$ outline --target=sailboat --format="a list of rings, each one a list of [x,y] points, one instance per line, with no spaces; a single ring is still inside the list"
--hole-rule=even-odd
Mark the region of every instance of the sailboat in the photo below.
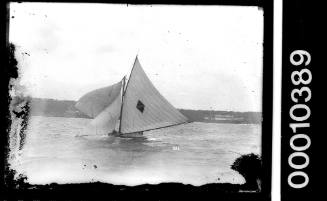
[[[137,56],[136,56],[127,84],[125,84],[126,80],[126,76],[119,82],[109,86],[91,91],[82,96],[77,102],[75,107],[93,119],[90,124],[98,128],[104,128],[109,135],[128,136],[141,135],[146,131],[165,128],[171,126],[175,126],[189,122],[187,118],[165,99],[154,86],[144,71],[139,61]]]

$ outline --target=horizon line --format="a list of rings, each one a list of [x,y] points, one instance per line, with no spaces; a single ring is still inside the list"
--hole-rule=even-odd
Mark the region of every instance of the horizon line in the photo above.
[[[231,110],[209,109],[193,109],[187,108],[189,109],[183,108],[177,108],[175,109],[182,110],[189,110],[206,111],[214,111],[231,112],[238,112],[245,113],[249,112],[256,113],[262,113],[262,111],[245,111]],[[76,102],[79,100],[74,100],[62,99],[46,98],[36,97],[28,96],[24,96],[21,98],[28,98],[41,99],[45,99],[59,101],[72,101]],[[19,97],[17,96],[11,96],[14,97]]]

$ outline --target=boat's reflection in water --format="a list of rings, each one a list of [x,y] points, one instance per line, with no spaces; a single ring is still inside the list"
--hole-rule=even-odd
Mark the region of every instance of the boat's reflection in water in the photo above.
[[[143,136],[132,137],[128,136],[108,136],[106,140],[105,141],[109,143],[115,144],[119,144],[122,147],[128,147],[133,146],[131,147],[139,146],[143,146],[141,145],[147,146],[146,144],[150,142],[147,137]]]
[[[127,171],[134,171],[138,169],[145,171],[156,164],[160,163],[162,157],[157,156],[163,154],[164,149],[167,149],[167,146],[155,146],[159,141],[154,141],[145,136],[131,137],[104,136],[101,138],[85,139],[82,149],[84,153],[81,153],[85,156],[89,156],[86,158],[92,158],[93,163],[102,169],[105,168],[107,173],[111,173],[124,174],[129,172]]]
[[[109,144],[108,145],[108,146],[113,149],[118,149],[121,151],[140,151],[138,152],[145,151],[149,151],[152,149],[153,151],[158,150],[157,148],[153,146],[150,146],[148,145],[154,142],[151,140],[149,140],[149,138],[145,136],[136,136],[138,137],[132,136],[134,137],[128,136],[109,136],[103,141]]]
[[[106,159],[110,158],[113,160],[125,161],[129,159],[128,158],[137,156],[144,160],[148,157],[163,150],[164,146],[155,146],[161,143],[159,140],[155,140],[151,139],[146,136],[140,135],[136,137],[124,136],[120,136],[106,135],[108,136],[96,137],[85,137],[82,146],[82,151],[89,152],[93,154],[101,152],[101,155],[106,152]]]

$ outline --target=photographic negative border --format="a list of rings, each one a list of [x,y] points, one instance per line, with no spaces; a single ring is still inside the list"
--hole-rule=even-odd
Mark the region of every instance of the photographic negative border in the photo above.
[[[314,27],[313,12],[317,12],[314,4],[306,0],[297,1],[293,0],[283,1],[283,22],[282,61],[282,100],[281,109],[282,109],[281,120],[281,200],[309,200],[313,197],[313,191],[318,177],[314,178],[313,169],[317,165],[316,154],[317,143],[319,138],[318,132],[314,132],[316,124],[313,119],[318,117],[312,108],[316,107],[317,94],[314,94],[313,87],[316,83],[317,79],[313,77],[313,73],[317,68],[318,53],[314,47],[314,38],[316,38],[316,33]],[[314,196],[317,197],[316,192]]]
[[[273,0],[260,1],[254,0],[222,0],[214,2],[205,1],[193,2],[188,1],[174,2],[163,2],[149,1],[145,2],[133,1],[126,2],[122,1],[92,1],[92,3],[155,4],[196,5],[224,5],[247,6],[256,6],[264,12],[264,31],[263,74],[262,113],[262,163],[263,167],[262,188],[260,192],[236,192],[232,184],[222,188],[215,184],[209,184],[198,187],[176,183],[164,183],[157,185],[150,185],[146,184],[133,187],[99,183],[75,184],[66,184],[62,185],[54,184],[36,186],[32,189],[23,188],[17,189],[8,188],[5,184],[1,183],[5,192],[1,193],[4,199],[22,199],[26,198],[31,199],[42,199],[46,198],[57,199],[97,199],[104,198],[117,200],[124,199],[136,199],[167,200],[175,200],[194,199],[198,197],[202,199],[239,200],[271,200],[271,188],[272,122],[273,56]],[[1,12],[1,19],[6,23],[0,23],[6,31],[1,33],[7,40],[1,44],[1,55],[5,57],[4,69],[1,87],[2,92],[1,99],[1,115],[1,123],[2,133],[7,133],[11,122],[7,119],[10,115],[9,108],[9,101],[8,86],[10,78],[17,78],[17,70],[15,61],[10,56],[8,35],[9,19],[9,1],[5,4],[1,3],[1,9],[6,12]],[[8,140],[8,135],[1,135],[1,151],[5,159],[8,152],[7,144]],[[79,1],[75,3],[91,3],[88,1]],[[4,168],[1,172],[1,177],[6,173]],[[65,1],[55,1],[59,3]],[[23,1],[26,2],[34,2],[32,1]]]

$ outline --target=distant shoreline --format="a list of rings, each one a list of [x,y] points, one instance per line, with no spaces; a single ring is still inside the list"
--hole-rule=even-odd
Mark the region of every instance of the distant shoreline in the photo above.
[[[190,121],[195,122],[217,123],[240,124],[261,124],[262,120],[261,112],[244,112],[224,111],[202,110],[178,109],[181,113],[187,117]],[[59,117],[76,118],[86,118],[90,119],[91,118],[81,112],[75,108],[76,101],[68,100],[60,100],[37,98],[30,98],[30,115],[33,116]]]

